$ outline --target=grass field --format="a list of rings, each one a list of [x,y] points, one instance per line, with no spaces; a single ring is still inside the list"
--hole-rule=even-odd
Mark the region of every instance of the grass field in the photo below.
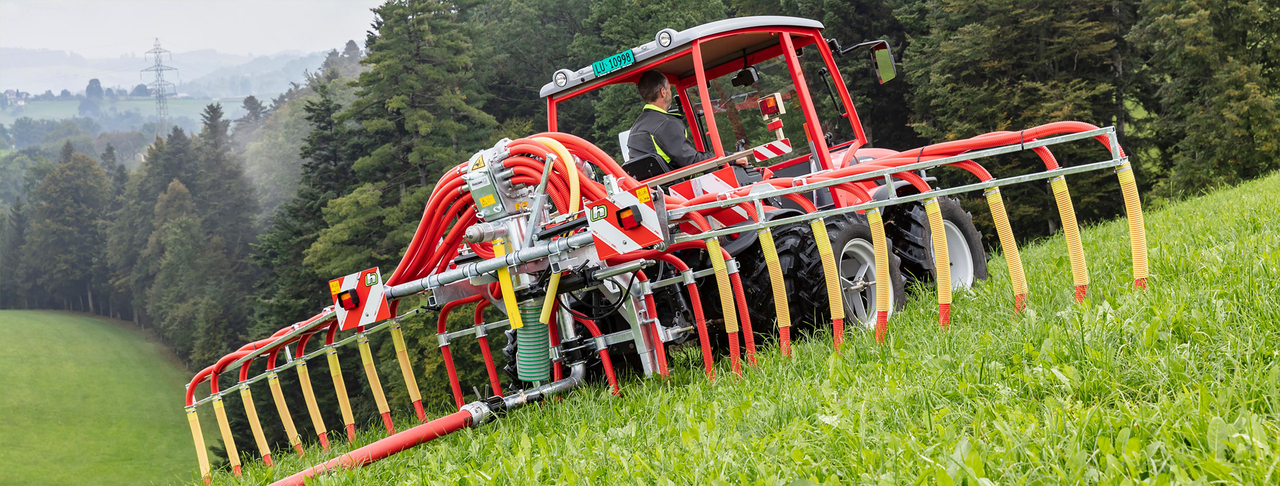
[[[786,360],[767,342],[758,367],[735,379],[722,359],[717,383],[703,378],[694,349],[675,350],[671,378],[626,381],[619,399],[595,383],[549,405],[521,410],[481,428],[463,431],[362,469],[332,474],[320,484],[625,484],[648,485],[721,484],[763,485],[818,484],[1280,484],[1280,215],[1280,174],[1239,187],[1173,205],[1147,215],[1152,269],[1151,290],[1132,290],[1126,222],[1106,223],[1083,232],[1093,285],[1085,305],[1073,303],[1067,254],[1061,236],[1023,249],[1032,291],[1029,312],[1015,318],[1003,259],[991,259],[992,279],[956,297],[952,328],[940,331],[930,297],[918,297],[892,319],[891,341],[880,347],[867,332],[855,332],[840,355],[833,354],[828,334],[797,345],[795,360]],[[311,448],[304,459],[280,451],[274,471],[252,462],[244,482],[264,483],[339,454]],[[233,483],[223,471],[214,482]],[[369,431],[362,443],[381,437]]]
[[[182,389],[190,374],[178,366],[160,345],[150,342],[129,323],[80,314],[49,311],[0,311],[0,485],[114,485],[165,484],[191,477],[196,466],[189,430],[182,412]]]
[[[10,107],[0,111],[0,124],[11,125],[17,118],[30,117],[34,119],[65,119],[77,117],[80,101],[76,100],[32,101],[21,107]],[[171,118],[187,117],[198,121],[201,113],[209,103],[220,102],[228,118],[233,119],[243,115],[241,107],[242,98],[224,98],[220,99],[170,99],[167,104]],[[114,107],[118,112],[136,111],[145,116],[155,114],[155,99],[145,98],[131,98],[112,103],[108,102],[101,105],[104,111]]]

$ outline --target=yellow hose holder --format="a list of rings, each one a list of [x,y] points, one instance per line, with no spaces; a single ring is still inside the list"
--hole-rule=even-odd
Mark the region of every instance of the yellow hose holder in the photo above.
[[[1124,163],[1116,169],[1125,203],[1131,243],[1133,275],[1135,286],[1146,289],[1146,281],[1149,277],[1147,245],[1144,222],[1143,212],[1132,167],[1129,163]]]
[[[887,336],[887,316],[891,305],[890,296],[893,286],[890,280],[887,239],[885,233],[882,217],[879,208],[867,209],[865,214],[871,230],[876,272],[876,340],[882,344]],[[881,285],[882,281],[887,285]]]
[[[271,450],[266,440],[264,432],[258,416],[249,386],[240,387],[240,394],[247,418],[258,449],[261,456],[269,468],[271,466],[270,459]]]
[[[1050,181],[1051,187],[1058,206],[1068,250],[1073,278],[1076,288],[1076,302],[1082,302],[1089,282],[1089,277],[1079,230],[1073,206],[1064,176],[1058,176]]]
[[[519,310],[514,293],[514,287],[509,268],[504,266],[498,270],[497,274],[505,308],[507,312],[508,321],[512,329],[518,329],[524,326],[523,321],[520,317]],[[504,239],[501,238],[494,240],[493,247],[495,258],[499,258],[505,256],[507,252],[506,244]]]
[[[1008,268],[1011,280],[1012,292],[1015,298],[1016,306],[1021,304],[1021,299],[1024,299],[1028,291],[1019,249],[1013,234],[999,188],[989,188],[984,193],[987,199]]]
[[[946,237],[946,232],[937,198],[929,198],[924,201],[924,206],[929,223],[932,239],[936,277],[935,282],[938,294],[938,301],[939,305],[952,303],[952,289],[950,265],[949,250]]]
[[[809,222],[822,263],[829,300],[830,313],[832,320],[845,319],[838,269],[824,219],[819,218]]]
[[[329,347],[326,352],[331,376],[336,395],[338,399],[343,419],[344,424],[350,431],[354,426],[354,419],[352,410],[342,374],[338,357],[335,349]]]
[[[739,326],[736,314],[735,304],[727,270],[727,265],[717,238],[706,239],[706,247],[716,278],[718,290],[725,321],[726,333],[734,333],[739,331]]]
[[[757,232],[768,271],[772,288],[777,319],[778,328],[787,328],[791,326],[789,307],[784,280],[774,239],[770,228],[763,228]]]
[[[276,408],[286,432],[290,445],[294,447],[300,456],[302,455],[301,446],[301,440],[283,395],[277,374],[271,371],[267,378]]]
[[[201,475],[207,484],[211,478],[211,469],[196,409],[195,407],[188,407],[186,411],[189,424],[191,430],[196,451]]]
[[[223,445],[229,462],[238,476],[241,463],[240,458],[234,441],[222,398],[219,396],[214,398],[212,404],[223,441]]]
[[[371,351],[368,339],[363,334],[356,338],[364,369],[371,389],[373,394],[380,414],[387,414],[390,410],[381,385]]]
[[[299,363],[296,368],[299,380],[303,393],[304,398],[312,424],[317,436],[327,433],[327,429],[320,413],[317,401],[315,397],[306,362]]]
[[[402,372],[411,402],[417,402],[421,401],[421,397],[415,374],[407,353],[407,348],[402,328],[398,322],[391,325],[390,331],[397,356],[397,360]]]

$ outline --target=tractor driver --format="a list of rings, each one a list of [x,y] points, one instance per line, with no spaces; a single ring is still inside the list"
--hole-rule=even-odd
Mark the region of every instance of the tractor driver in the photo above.
[[[648,155],[655,154],[666,162],[672,170],[717,157],[713,151],[698,151],[688,138],[687,125],[680,115],[667,112],[674,100],[669,83],[665,76],[656,70],[651,70],[642,74],[637,82],[638,91],[644,103],[643,110],[631,128],[627,144],[630,160],[637,160]],[[738,165],[747,165],[747,158],[733,162]]]

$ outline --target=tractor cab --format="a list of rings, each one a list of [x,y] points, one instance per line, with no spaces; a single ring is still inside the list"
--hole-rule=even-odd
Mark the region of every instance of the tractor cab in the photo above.
[[[882,83],[894,77],[893,61],[886,42],[878,41],[841,49],[837,41],[822,37],[823,24],[814,20],[777,16],[763,16],[722,20],[679,31],[664,29],[656,33],[653,41],[618,53],[576,70],[558,70],[540,91],[548,106],[548,129],[554,131],[564,124],[573,132],[572,122],[564,123],[557,118],[562,105],[577,97],[600,90],[635,90],[634,85],[642,73],[655,69],[666,76],[677,98],[672,107],[688,124],[688,135],[698,150],[714,152],[714,159],[677,170],[631,159],[625,148],[626,133],[618,134],[620,162],[631,175],[650,184],[661,184],[677,194],[694,195],[704,187],[709,192],[771,177],[794,177],[837,168],[847,150],[857,151],[867,143],[860,120],[834,58],[867,47]],[[603,101],[636,98],[630,105],[603,107],[618,114],[634,113],[641,106],[635,94],[600,97]],[[753,163],[751,170],[738,170],[734,180],[728,180],[726,164],[747,156]],[[834,191],[810,195],[818,206],[833,204]],[[698,181],[677,182],[702,174]]]

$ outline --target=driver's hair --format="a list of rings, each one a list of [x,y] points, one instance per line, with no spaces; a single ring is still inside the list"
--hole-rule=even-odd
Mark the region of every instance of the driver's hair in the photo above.
[[[663,89],[669,87],[669,82],[663,74],[655,70],[650,70],[642,74],[637,82],[637,87],[642,100],[646,103],[652,103],[658,99]]]

